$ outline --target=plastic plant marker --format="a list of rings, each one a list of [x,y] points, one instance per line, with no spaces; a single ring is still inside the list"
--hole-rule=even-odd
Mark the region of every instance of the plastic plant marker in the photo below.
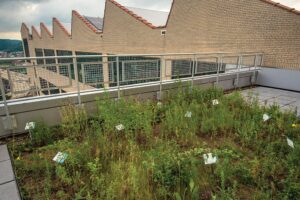
[[[207,153],[209,154],[204,154],[203,156],[205,165],[209,165],[214,164],[217,162],[217,158],[215,155],[215,157],[211,154],[213,153]]]
[[[294,149],[295,148],[294,145],[293,141],[291,139],[287,138],[287,142],[290,147]]]
[[[157,105],[157,107],[161,108],[162,107],[162,103],[160,102],[158,102]]]
[[[36,123],[34,122],[28,122],[27,124],[26,122],[25,131],[29,131],[30,138],[32,139],[32,130],[34,130],[36,125]]]
[[[53,161],[58,162],[56,163],[63,164],[64,163],[68,156],[68,154],[60,152],[58,152],[53,159]]]
[[[212,102],[213,106],[218,105],[219,105],[219,101],[216,99],[212,100]]]
[[[35,122],[29,122],[27,123],[26,124],[25,129],[26,131],[34,129],[36,124]]]
[[[264,114],[263,117],[263,121],[265,122],[269,120],[270,118],[271,117],[267,114]]]
[[[122,124],[120,124],[116,126],[116,129],[119,131],[121,131],[125,129],[124,125]]]
[[[185,117],[187,118],[191,118],[192,116],[192,112],[188,111],[187,113],[186,111]]]

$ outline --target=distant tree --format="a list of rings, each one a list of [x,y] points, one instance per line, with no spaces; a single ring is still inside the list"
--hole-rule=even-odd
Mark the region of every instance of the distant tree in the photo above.
[[[21,40],[14,40],[4,39],[0,39],[0,51],[4,51],[9,53],[12,52],[23,51],[22,42]]]

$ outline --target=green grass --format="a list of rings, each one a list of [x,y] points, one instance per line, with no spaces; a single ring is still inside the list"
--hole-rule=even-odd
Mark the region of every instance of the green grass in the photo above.
[[[293,113],[281,113],[278,107],[260,107],[255,99],[250,103],[245,102],[238,93],[223,96],[223,91],[216,89],[208,89],[204,90],[179,87],[176,91],[170,93],[163,100],[161,106],[154,101],[147,101],[141,102],[134,99],[121,99],[117,101],[108,99],[98,101],[98,112],[92,118],[88,118],[84,109],[67,106],[61,110],[62,124],[58,127],[49,127],[39,124],[32,134],[32,140],[26,139],[15,143],[10,149],[13,153],[17,179],[21,188],[21,193],[24,199],[174,199],[178,200],[191,199],[300,199],[300,159],[299,137],[300,129],[291,125],[300,122]],[[204,164],[203,154],[211,152],[218,157],[218,162],[214,165],[208,166]],[[51,160],[58,151],[68,153],[68,157],[64,164],[57,164]],[[295,142],[295,150],[288,146],[286,140],[287,136]],[[269,121],[263,122],[263,113],[267,113],[272,117]],[[218,99],[220,104],[215,106],[211,105],[213,99]],[[120,131],[116,130],[118,124],[124,125],[124,130]],[[192,112],[192,118],[185,117],[186,112]],[[44,132],[46,136],[42,138]]]

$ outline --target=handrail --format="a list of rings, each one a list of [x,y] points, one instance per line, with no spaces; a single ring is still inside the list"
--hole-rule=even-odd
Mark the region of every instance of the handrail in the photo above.
[[[3,61],[7,61],[26,60],[33,60],[52,59],[57,59],[86,58],[107,58],[112,57],[110,58],[123,57],[131,57],[135,56],[136,57],[140,57],[145,56],[143,57],[160,56],[170,56],[199,55],[232,55],[230,54],[237,56],[248,56],[261,55],[265,53],[261,52],[241,52],[237,53],[231,52],[208,52],[206,53],[200,52],[198,53],[173,53],[153,54],[127,54],[107,55],[80,55],[60,56],[53,56],[33,57],[29,57],[9,58],[0,58],[0,62]]]

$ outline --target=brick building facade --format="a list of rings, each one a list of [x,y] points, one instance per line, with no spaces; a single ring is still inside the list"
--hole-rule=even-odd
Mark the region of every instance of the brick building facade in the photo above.
[[[155,24],[113,0],[106,0],[104,17],[101,26],[96,26],[90,18],[84,17],[74,10],[72,13],[71,32],[57,19],[53,19],[53,30],[49,30],[42,22],[40,26],[40,31],[33,27],[29,29],[23,22],[21,32],[25,51],[28,56],[37,56],[37,52],[42,51],[39,55],[62,55],[58,52],[66,51],[72,54],[80,52],[111,54],[181,53],[202,52],[264,52],[264,66],[288,68],[300,68],[300,12],[269,0],[189,0],[173,0],[172,7],[164,25]]]

